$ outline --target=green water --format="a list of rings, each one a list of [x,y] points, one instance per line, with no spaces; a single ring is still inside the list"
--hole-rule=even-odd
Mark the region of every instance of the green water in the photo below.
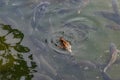
[[[60,18],[58,20],[62,20],[63,22],[66,21],[66,22],[73,22],[74,25],[77,25],[77,21],[79,24],[82,23],[94,27],[94,28],[97,28],[97,30],[94,31],[94,30],[88,30],[88,33],[85,34],[87,35],[88,39],[84,41],[81,42],[79,40],[82,40],[80,39],[81,37],[79,37],[78,33],[77,35],[73,35],[73,36],[69,32],[70,30],[68,30],[68,33],[72,36],[72,38],[69,38],[69,36],[68,37],[66,36],[66,39],[70,40],[72,42],[72,50],[73,50],[73,52],[75,55],[74,56],[78,62],[82,60],[89,60],[89,61],[95,62],[95,63],[103,65],[106,64],[108,59],[109,59],[110,54],[108,53],[104,52],[109,49],[109,45],[110,45],[110,43],[115,43],[118,48],[118,50],[120,48],[119,40],[120,40],[119,34],[120,35],[120,31],[119,30],[110,29],[110,28],[106,27],[106,25],[111,24],[114,26],[114,25],[117,25],[120,26],[113,21],[111,20],[109,20],[100,15],[95,15],[95,13],[101,11],[111,12],[114,13],[113,9],[112,9],[112,5],[110,0],[102,1],[102,0],[99,1],[91,0],[91,2],[84,9],[81,9],[81,13],[79,14],[77,13],[77,11],[70,14],[68,14],[64,16],[64,15],[62,17],[60,16]],[[119,66],[120,66],[120,64],[118,63],[117,64],[114,64],[108,69],[107,74],[110,75],[111,79],[119,79],[119,71],[120,71]],[[86,80],[101,80],[101,77],[98,70],[97,69],[96,70],[90,70],[90,71],[89,70],[84,72],[86,78],[85,78]],[[54,22],[54,18],[52,17],[53,18],[53,33],[55,30],[58,30],[61,29],[61,27],[59,27],[59,23],[56,22],[60,22],[60,21]],[[77,38],[74,38],[73,36],[76,36]],[[117,60],[119,60],[120,57],[118,56],[118,59]],[[55,19],[55,21],[57,20]],[[65,31],[67,33],[67,31]],[[74,32],[72,34],[74,34]],[[75,41],[74,39],[76,39]],[[74,27],[71,27],[74,28]],[[61,24],[60,25],[61,26]]]
[[[32,1],[28,1],[24,2],[24,1],[19,2],[15,1],[11,1],[5,2],[7,4],[0,4],[0,23],[5,23],[0,26],[0,71],[1,75],[0,76],[0,80],[104,80],[100,72],[100,68],[102,69],[109,59],[110,54],[105,51],[109,49],[110,43],[114,43],[119,50],[120,48],[120,36],[119,38],[120,32],[120,25],[115,22],[114,20],[110,20],[97,13],[102,12],[115,13],[112,7],[111,0],[90,0],[86,5],[85,0],[83,0],[83,4],[78,3],[77,0],[70,4],[70,0],[61,1],[59,0],[53,1],[55,0],[44,0],[46,1],[42,7],[43,11],[39,12],[37,9],[40,3],[44,2],[39,0]],[[120,57],[118,53],[117,61],[108,68],[107,73],[112,80],[119,80],[120,68]],[[59,37],[63,37],[69,41],[72,47],[72,53],[69,52],[56,46],[59,45]],[[113,28],[108,27],[105,25],[111,25]],[[120,3],[120,1],[118,1],[118,6]],[[117,30],[113,27],[116,26]],[[117,17],[119,21],[119,16]]]

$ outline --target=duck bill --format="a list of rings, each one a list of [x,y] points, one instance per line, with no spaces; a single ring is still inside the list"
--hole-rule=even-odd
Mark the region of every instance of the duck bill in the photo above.
[[[67,50],[70,52],[72,52],[72,50],[70,49]]]

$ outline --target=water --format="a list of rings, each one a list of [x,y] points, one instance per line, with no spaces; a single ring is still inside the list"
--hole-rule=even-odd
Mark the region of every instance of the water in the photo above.
[[[0,23],[3,25],[0,25],[0,46],[1,44],[0,51],[0,80],[107,80],[119,80],[120,68],[120,61],[119,63],[120,58],[118,53],[117,61],[108,69],[106,74],[101,72],[107,63],[109,59],[110,54],[105,52],[108,49],[111,42],[116,44],[117,48],[120,49],[120,43],[119,45],[120,36],[119,38],[120,33],[120,29],[119,20],[120,19],[119,8],[120,1],[116,0],[63,0],[65,1],[57,0],[4,0],[0,0]],[[55,45],[60,45],[59,38],[62,37],[69,41],[72,47],[72,53],[60,48]],[[117,1],[117,5],[116,2],[114,2]]]

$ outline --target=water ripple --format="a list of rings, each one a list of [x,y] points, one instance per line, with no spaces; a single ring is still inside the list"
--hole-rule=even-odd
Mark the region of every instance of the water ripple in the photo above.
[[[82,42],[88,39],[89,32],[94,31],[98,30],[97,29],[95,26],[95,25],[94,21],[91,20],[87,18],[83,17],[75,17],[70,19],[69,18],[66,22],[65,21],[63,25],[57,27],[57,29],[53,24],[52,26],[52,30],[50,36],[48,38],[48,43],[50,47],[51,48],[57,52],[59,53],[66,54],[75,54],[73,53],[69,53],[69,52],[58,47],[59,44],[60,46],[60,40],[59,42],[60,37],[62,37],[66,39],[68,41],[69,41],[72,46],[72,51],[76,50],[80,50],[78,49],[82,46],[80,45],[84,43]]]
[[[42,16],[43,17],[45,15],[47,8],[50,3],[48,2],[42,2],[38,4],[34,9],[33,16],[31,22],[32,27],[35,28],[38,22],[39,19],[40,21]]]

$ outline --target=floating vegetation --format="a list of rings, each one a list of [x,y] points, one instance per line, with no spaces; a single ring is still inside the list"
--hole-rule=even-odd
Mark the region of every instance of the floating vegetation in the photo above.
[[[29,48],[22,45],[21,44],[22,41],[24,37],[24,34],[20,31],[16,29],[12,29],[10,25],[0,24],[0,75],[1,73],[0,78],[2,80],[10,80],[8,79],[16,80],[20,80],[23,76],[25,80],[31,80],[32,78],[32,72],[34,72],[34,69],[36,66],[37,65],[32,63],[36,63],[31,59],[33,58],[29,58],[29,55],[30,56],[33,57],[30,55],[29,54],[28,58],[30,60],[31,64],[30,68],[29,66],[28,66],[26,61],[25,61],[23,56],[25,56],[21,53],[26,53],[30,51],[30,49]]]

